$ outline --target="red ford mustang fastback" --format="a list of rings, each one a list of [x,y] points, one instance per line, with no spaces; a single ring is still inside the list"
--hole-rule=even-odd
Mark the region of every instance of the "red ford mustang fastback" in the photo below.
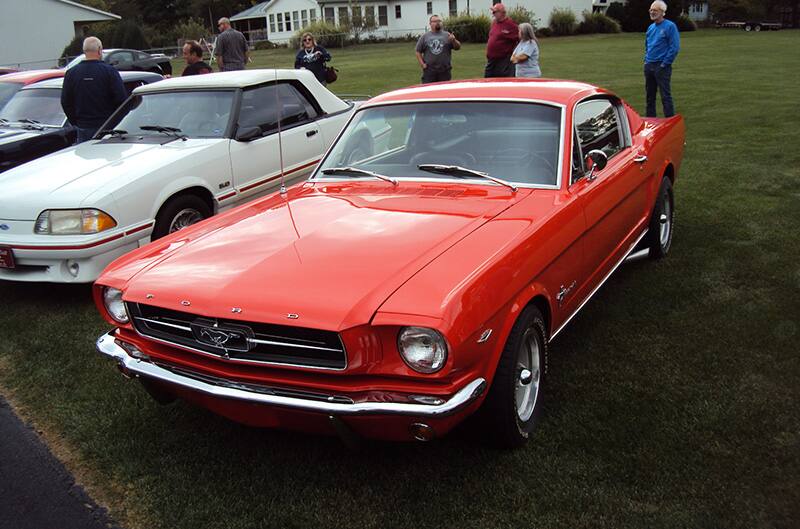
[[[338,434],[349,442],[361,436],[397,440],[435,438],[475,413],[493,442],[509,447],[524,444],[539,417],[549,344],[631,251],[646,250],[653,259],[663,257],[671,246],[674,208],[673,186],[682,159],[684,136],[683,118],[644,119],[609,91],[578,82],[518,79],[453,82],[399,90],[374,98],[360,108],[308,181],[284,192],[260,199],[149,244],[113,262],[95,284],[95,299],[105,318],[117,328],[98,339],[98,351],[115,359],[124,374],[136,377],[160,403],[182,398],[245,424]]]

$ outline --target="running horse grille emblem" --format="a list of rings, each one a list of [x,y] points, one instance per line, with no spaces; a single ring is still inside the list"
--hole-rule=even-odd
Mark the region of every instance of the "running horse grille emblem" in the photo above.
[[[251,347],[251,339],[253,336],[253,332],[249,327],[236,325],[220,324],[214,320],[198,319],[191,323],[191,329],[194,337],[200,344],[222,350],[224,357],[228,351],[245,352],[249,351]]]

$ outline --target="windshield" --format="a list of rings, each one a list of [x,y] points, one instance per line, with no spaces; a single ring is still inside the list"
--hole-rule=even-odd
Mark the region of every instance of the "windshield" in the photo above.
[[[225,134],[232,107],[234,91],[184,91],[182,92],[167,92],[146,94],[133,97],[107,127],[126,131],[131,134],[159,135],[159,131],[142,129],[142,127],[166,127],[176,129],[185,136],[199,138],[220,138]]]
[[[20,83],[10,82],[0,82],[0,109],[2,109],[15,94],[24,86]]]
[[[60,102],[61,90],[56,88],[46,89],[42,88],[21,90],[12,98],[0,112],[0,119],[4,119],[10,122],[18,122],[23,121],[29,123],[34,120],[37,124],[60,127],[64,125],[66,118]]]
[[[561,109],[543,104],[507,102],[470,102],[466,101],[405,104],[368,108],[358,113],[319,168],[315,178],[326,177],[321,173],[326,169],[351,167],[395,178],[452,178],[456,172],[435,172],[418,168],[435,164],[456,166],[486,173],[491,176],[515,183],[553,186],[557,185]],[[335,178],[350,177],[346,173],[338,171]],[[471,177],[463,172],[458,172],[459,177]],[[352,175],[355,179],[364,176]]]

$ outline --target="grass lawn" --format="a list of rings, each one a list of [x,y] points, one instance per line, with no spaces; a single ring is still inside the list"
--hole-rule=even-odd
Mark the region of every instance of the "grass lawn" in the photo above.
[[[800,310],[800,150],[797,146],[800,109],[800,31],[761,32],[711,30],[685,34],[672,79],[676,107],[686,118],[688,133],[685,161],[676,188],[677,224],[672,254],[661,263],[641,262],[624,265],[553,344],[545,417],[533,441],[524,449],[506,453],[485,448],[466,430],[431,444],[373,444],[358,453],[347,452],[337,439],[246,428],[180,403],[162,409],[94,352],[94,339],[107,328],[94,310],[87,287],[0,283],[0,386],[22,414],[36,426],[97,500],[108,504],[117,521],[132,528],[375,527],[432,527],[787,528],[800,526]],[[642,34],[542,40],[542,69],[546,76],[584,80],[608,87],[643,111]],[[341,78],[332,88],[339,93],[376,93],[418,82],[412,43],[331,50]],[[455,55],[455,77],[480,76],[483,66],[483,46],[467,45]],[[257,52],[255,65],[291,67],[292,50]]]

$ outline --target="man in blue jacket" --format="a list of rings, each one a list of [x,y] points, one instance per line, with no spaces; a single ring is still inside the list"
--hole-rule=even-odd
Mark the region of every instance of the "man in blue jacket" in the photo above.
[[[102,61],[102,42],[96,37],[88,37],[83,41],[84,60],[67,71],[63,83],[61,103],[68,120],[77,130],[77,142],[81,143],[92,138],[100,127],[125,100],[127,96],[120,74],[111,66]]]
[[[660,91],[665,118],[675,114],[670,85],[672,69],[672,64],[680,50],[680,39],[678,29],[672,21],[665,19],[667,4],[661,0],[656,0],[651,5],[648,12],[653,23],[648,27],[646,34],[644,68],[646,87],[646,117],[656,117],[656,90]]]

